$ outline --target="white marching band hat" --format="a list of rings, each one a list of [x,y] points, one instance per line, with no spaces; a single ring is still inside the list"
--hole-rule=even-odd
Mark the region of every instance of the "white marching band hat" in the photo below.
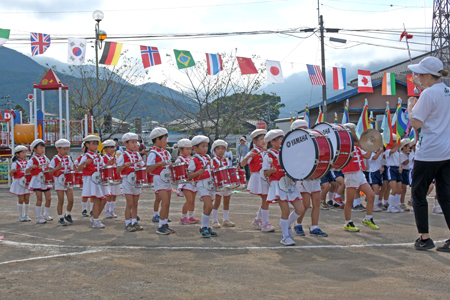
[[[16,146],[14,149],[14,154],[22,151],[26,151],[28,150],[27,147],[26,147],[22,145],[18,145],[20,146]]]
[[[352,123],[347,123],[342,125],[344,126],[351,130],[352,129],[356,129],[356,125]]]
[[[284,134],[283,130],[279,129],[274,129],[272,130],[271,130],[265,135],[264,142],[267,143],[276,138],[280,136],[284,136]]]
[[[168,132],[166,128],[158,127],[152,130],[150,134],[150,140],[152,140],[158,137],[163,136],[167,134],[168,134]]]
[[[410,146],[416,145],[414,144],[416,143],[414,137],[410,142]]]
[[[103,142],[102,143],[103,147],[115,147],[115,142],[113,140],[109,139],[107,140],[106,140]]]
[[[179,140],[177,144],[179,148],[186,147],[192,147],[192,144],[190,140],[188,139],[182,139],[180,140]],[[174,146],[175,148],[175,145]]]
[[[291,130],[294,129],[302,127],[304,127],[308,128],[308,123],[304,120],[298,119],[300,120],[295,120],[291,125]]]
[[[69,141],[66,139],[59,139],[59,140],[55,142],[55,147],[59,148],[60,147],[70,147],[70,141]]]
[[[30,148],[32,150],[40,143],[44,143],[45,145],[45,142],[41,139],[37,139],[35,140],[31,143]]]
[[[138,135],[134,133],[129,132],[127,133],[122,136],[122,141],[125,142],[131,140],[136,140],[138,139]]]
[[[265,134],[263,135],[267,134],[267,131],[264,129],[258,129],[254,130],[250,135],[251,140],[252,139],[262,134]]]
[[[203,135],[198,135],[196,136],[191,140],[192,146],[196,146],[203,142],[209,143],[209,138]]]
[[[223,140],[219,139],[215,141],[214,142],[212,145],[212,150],[214,151],[216,147],[220,146],[224,146],[226,149],[228,145],[228,143]]]
[[[402,146],[404,146],[409,145],[411,141],[410,140],[409,138],[403,138],[401,141]]]
[[[86,136],[83,140],[85,142],[96,141],[100,142],[100,137],[91,134],[91,135]]]

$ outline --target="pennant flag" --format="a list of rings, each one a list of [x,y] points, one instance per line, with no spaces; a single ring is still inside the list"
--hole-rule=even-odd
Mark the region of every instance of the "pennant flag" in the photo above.
[[[407,33],[405,29],[401,34],[399,42],[400,41],[402,41],[403,37],[406,37],[406,41],[408,39],[412,39],[413,37],[413,35]]]
[[[344,68],[333,67],[333,89],[337,90],[342,89],[346,89],[346,69]]]
[[[323,114],[322,109],[321,105],[320,107],[319,105],[319,111],[318,120],[317,118],[316,124],[323,122],[324,122]]]
[[[308,72],[312,85],[324,85],[326,84],[323,77],[322,73],[319,66],[315,65],[308,65],[307,63],[307,68]]]
[[[373,113],[371,110],[370,115],[369,121],[370,127],[371,129],[375,129],[375,123],[373,117]]]
[[[157,65],[161,65],[161,59],[159,51],[157,47],[145,46],[140,46],[141,56],[143,64],[144,69],[147,68]]]
[[[31,48],[32,56],[34,56],[42,54],[46,52],[46,51],[50,46],[51,41],[50,36],[51,35],[39,33],[31,33]]]
[[[395,78],[395,74],[393,73],[384,73],[384,75],[382,83],[382,95],[396,95],[396,89]]]
[[[104,50],[103,51],[102,56],[99,62],[100,64],[116,66],[120,57],[123,45],[122,43],[109,42],[105,42]]]
[[[0,29],[0,47],[4,44],[6,43],[9,38],[10,34],[10,30],[6,29]]]
[[[4,121],[8,122],[9,120],[10,122],[11,116],[11,115],[9,111],[8,110],[4,110]]]
[[[397,136],[397,109],[396,112],[395,112],[393,117],[392,118],[392,134],[396,134]],[[398,136],[397,137],[397,141],[399,141]]]
[[[281,65],[279,61],[275,61],[267,60],[266,63],[267,75],[267,79],[269,83],[283,83],[284,79],[282,73]]]
[[[373,89],[372,84],[371,75],[370,71],[362,70],[358,70],[358,93],[373,93]]]
[[[370,128],[368,116],[368,102],[366,98],[363,110],[361,114],[358,122],[356,126],[356,133],[358,137],[359,138],[364,131]]]
[[[407,75],[407,92],[408,96],[410,96],[419,97],[422,91],[418,87],[419,91],[419,95],[416,95],[414,92],[415,86],[413,82],[413,75]]]
[[[217,54],[212,54],[206,53],[207,67],[208,75],[215,75],[221,71],[223,70],[222,61],[221,55]]]
[[[393,142],[392,133],[393,133],[392,128],[391,117],[389,105],[387,102],[385,113],[382,124],[383,133],[382,135],[384,145],[392,147],[393,146]]]
[[[241,72],[242,75],[257,74],[258,74],[258,71],[255,66],[251,59],[251,58],[240,57],[236,57],[240,68]]]
[[[304,119],[308,124],[308,128],[310,128],[310,119],[309,112],[308,103],[306,103],[305,113],[304,115]]]
[[[68,63],[74,65],[82,65],[85,61],[85,57],[87,40],[83,39],[69,38],[68,41]]]
[[[338,124],[338,117],[336,112],[335,113],[334,123],[337,124]]]
[[[292,113],[290,112],[291,125],[294,121],[294,118],[292,117]]]
[[[396,115],[397,113],[397,121],[396,119],[397,127],[397,132],[396,130],[397,137],[397,141],[400,141],[400,139],[404,133],[405,133],[407,128],[408,122],[406,119],[401,107],[402,100],[399,97],[397,109]]]
[[[190,52],[188,51],[183,50],[179,50],[173,49],[174,52],[178,68],[179,69],[183,69],[195,66],[195,62]]]
[[[345,124],[351,122],[349,121],[349,117],[348,110],[349,101],[347,98],[346,103],[344,109],[343,117],[342,120],[342,124]]]

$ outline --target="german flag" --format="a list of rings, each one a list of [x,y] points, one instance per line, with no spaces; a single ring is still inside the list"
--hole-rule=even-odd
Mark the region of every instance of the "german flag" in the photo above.
[[[102,56],[99,62],[100,64],[116,66],[120,56],[123,44],[121,43],[109,42],[105,42],[105,46],[103,51]]]

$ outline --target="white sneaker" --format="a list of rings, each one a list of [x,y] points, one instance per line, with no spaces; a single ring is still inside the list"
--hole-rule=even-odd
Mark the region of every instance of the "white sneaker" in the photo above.
[[[25,222],[28,222],[32,220],[27,216],[29,215],[26,215],[22,218],[24,218]]]
[[[221,227],[220,223],[216,221],[215,223],[214,221],[211,227],[214,228],[221,228]]]
[[[110,212],[111,218],[117,218],[118,217],[114,212]]]
[[[387,212],[394,213],[399,213],[400,211],[394,206],[391,207],[391,205],[387,210]]]
[[[104,214],[106,218],[112,218],[111,213],[109,211],[105,211],[105,214]]]
[[[434,206],[432,210],[433,213],[437,214],[441,214],[443,213],[441,207],[439,206]]]
[[[20,216],[18,220],[20,221],[18,222],[26,222],[26,219],[24,217]]]
[[[405,211],[398,205],[394,207],[398,210],[398,212],[402,213]]]
[[[106,226],[102,223],[100,222],[102,221],[96,221],[93,225],[92,227],[95,228],[103,228]]]
[[[289,225],[288,232],[289,236],[292,240],[296,237],[295,236],[290,226]]]
[[[94,218],[92,216],[90,219],[91,224],[92,223],[94,223]]]
[[[411,206],[410,213],[414,213],[414,208],[412,207]]]
[[[375,212],[380,212],[384,210],[378,205],[374,205],[373,210]]]
[[[295,243],[289,236],[287,237],[283,237],[281,241],[279,242],[282,244],[286,246],[295,245]]]
[[[42,217],[38,217],[36,223],[37,224],[42,224],[46,223],[46,220]]]
[[[47,221],[51,221],[54,219],[52,217],[48,215],[44,215],[43,218]]]

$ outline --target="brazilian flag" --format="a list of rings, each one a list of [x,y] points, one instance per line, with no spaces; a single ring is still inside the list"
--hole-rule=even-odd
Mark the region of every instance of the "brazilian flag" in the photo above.
[[[191,67],[195,65],[195,62],[190,52],[188,51],[182,50],[178,50],[174,49],[174,52],[178,68],[178,69],[182,69]]]

